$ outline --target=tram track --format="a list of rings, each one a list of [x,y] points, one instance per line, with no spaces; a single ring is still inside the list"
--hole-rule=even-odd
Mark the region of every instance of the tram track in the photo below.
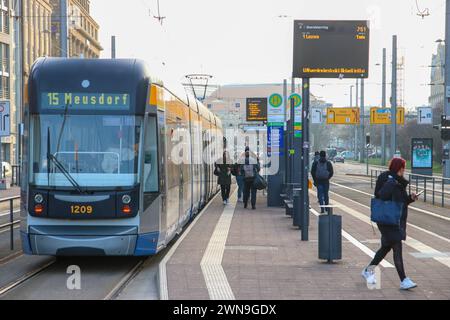
[[[56,259],[53,260],[34,270],[30,272],[29,272],[18,279],[1,288],[0,289],[0,299],[6,294],[12,290],[19,286],[23,283],[34,277],[48,268],[56,262]]]
[[[421,231],[433,237],[448,243],[450,242],[450,234],[448,230],[447,224],[450,219],[443,215],[412,206],[410,206],[410,209],[408,221],[408,226]],[[366,209],[370,209],[370,199],[372,198],[372,194],[364,191],[364,189],[352,188],[342,184],[344,183],[355,182],[336,176],[336,180],[340,180],[337,183],[332,181],[330,185],[338,187],[332,189],[329,194],[337,196],[359,205]]]
[[[145,262],[152,258],[153,257],[149,257],[139,261],[115,286],[103,299],[104,300],[113,300],[117,299],[127,286],[141,271],[143,267]]]
[[[435,213],[431,211],[416,207],[417,206],[411,205],[410,204],[409,208],[414,211],[447,221],[450,221],[450,216],[446,216],[441,214]],[[365,191],[354,188],[344,185],[341,183],[331,182],[331,184],[337,186],[341,188],[347,189],[351,191],[359,193],[369,197],[373,197],[372,190],[369,190],[372,192],[365,192]],[[355,181],[352,181],[348,180],[348,178],[338,175],[337,174],[336,178],[344,183],[351,183]],[[366,182],[370,185],[370,179],[369,181],[360,179],[358,179],[359,181]],[[442,207],[435,207],[438,209],[442,209]]]

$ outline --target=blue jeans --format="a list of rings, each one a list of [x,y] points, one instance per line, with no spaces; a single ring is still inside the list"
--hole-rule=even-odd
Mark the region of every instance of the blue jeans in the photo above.
[[[242,198],[244,187],[244,176],[240,175],[241,176],[236,176],[236,180],[238,185],[238,198]]]
[[[327,183],[318,183],[317,186],[317,194],[319,203],[321,206],[324,205],[329,205],[329,182],[325,182]],[[325,212],[325,208],[321,208],[321,213],[323,213]]]

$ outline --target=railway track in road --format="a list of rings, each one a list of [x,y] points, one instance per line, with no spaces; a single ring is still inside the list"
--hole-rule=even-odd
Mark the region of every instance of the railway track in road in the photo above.
[[[34,270],[29,272],[17,279],[8,284],[0,289],[0,299],[6,294],[23,283],[34,277],[55,263],[56,259],[45,264]]]
[[[442,214],[430,211],[431,209],[427,210],[410,205],[410,209],[408,221],[408,226],[426,233],[434,237],[449,243],[450,241],[450,234],[448,224],[450,218]],[[337,182],[331,182],[331,185],[338,188],[332,188],[330,194],[340,197],[365,208],[370,210],[370,200],[373,195],[363,188],[354,187],[353,188],[343,184],[350,183],[354,183],[355,181],[349,181],[349,177],[335,176],[337,177],[332,179]],[[443,209],[437,206],[436,209],[442,210]]]
[[[419,208],[411,204],[408,208],[421,213],[437,218],[442,219],[446,221],[450,221],[450,217],[432,212],[432,211]],[[341,188],[347,189],[351,191],[371,197],[373,196],[373,192],[367,192],[354,188],[344,185],[341,183],[331,182],[331,184],[337,186]],[[345,183],[350,183],[355,182],[348,179],[350,178],[338,175],[335,177]],[[368,181],[363,179],[357,178],[358,181],[366,182],[370,185],[370,180]],[[354,180],[354,177],[352,176],[352,180]],[[438,208],[442,208],[440,207],[435,207]]]

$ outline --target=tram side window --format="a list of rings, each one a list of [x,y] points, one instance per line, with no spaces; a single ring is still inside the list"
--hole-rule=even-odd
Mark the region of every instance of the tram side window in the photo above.
[[[150,116],[147,121],[145,136],[144,153],[144,192],[158,192],[158,153],[157,148],[158,144],[157,139],[157,126],[155,117]]]

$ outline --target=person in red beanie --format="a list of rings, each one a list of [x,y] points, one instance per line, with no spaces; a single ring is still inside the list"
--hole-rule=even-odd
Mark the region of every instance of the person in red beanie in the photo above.
[[[399,225],[387,225],[378,223],[377,225],[381,235],[381,247],[377,252],[374,258],[369,265],[363,270],[362,275],[369,284],[375,284],[376,280],[372,269],[379,264],[391,250],[393,250],[394,262],[396,269],[401,281],[400,285],[400,289],[407,290],[418,286],[410,278],[406,277],[403,261],[402,252],[402,241],[406,240],[406,230],[408,211],[408,205],[417,200],[418,196],[414,193],[409,195],[407,192],[407,187],[409,183],[404,177],[406,162],[403,158],[393,158],[390,163],[389,170],[380,174],[377,180],[375,190],[375,197],[382,200],[388,201],[390,200],[403,203],[403,209]]]

